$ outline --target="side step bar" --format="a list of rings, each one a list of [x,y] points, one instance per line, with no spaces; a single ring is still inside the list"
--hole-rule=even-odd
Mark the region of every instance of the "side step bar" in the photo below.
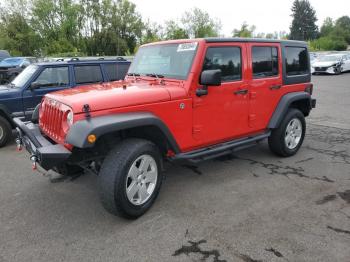
[[[202,149],[195,150],[190,152],[182,153],[176,155],[169,160],[176,161],[186,161],[196,163],[219,157],[237,151],[253,146],[258,142],[267,138],[270,136],[271,132],[269,132],[251,137],[244,138],[226,142],[212,146]]]

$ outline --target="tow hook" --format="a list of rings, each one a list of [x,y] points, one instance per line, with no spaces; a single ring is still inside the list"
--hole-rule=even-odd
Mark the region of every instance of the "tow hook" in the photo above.
[[[33,154],[30,158],[30,159],[32,162],[32,169],[35,170],[37,169],[37,164],[38,158],[34,155]]]
[[[23,148],[21,139],[19,138],[18,137],[15,141],[16,143],[17,151],[22,151]]]

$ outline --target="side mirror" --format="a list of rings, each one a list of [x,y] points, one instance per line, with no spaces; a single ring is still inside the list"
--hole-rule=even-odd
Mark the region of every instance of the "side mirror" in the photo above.
[[[204,86],[220,86],[221,84],[221,74],[222,74],[220,69],[216,69],[218,70],[206,70],[201,73],[200,84]]]
[[[27,67],[24,63],[22,66],[21,64],[21,68],[24,69]]]
[[[40,88],[41,86],[41,84],[37,82],[32,82],[29,87],[30,90],[33,91],[36,89]]]
[[[222,73],[220,69],[216,70],[206,70],[201,73],[200,82],[201,85],[203,85],[203,87],[196,90],[196,95],[200,97],[208,94],[208,86],[220,86],[221,84],[221,77]]]

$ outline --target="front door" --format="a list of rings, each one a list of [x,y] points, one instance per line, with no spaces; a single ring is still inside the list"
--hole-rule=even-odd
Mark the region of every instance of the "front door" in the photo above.
[[[32,89],[29,87],[23,91],[23,102],[25,114],[29,118],[35,108],[41,101],[44,95],[48,93],[68,88],[70,83],[69,78],[69,66],[58,66],[56,67],[48,67],[44,69],[32,83],[36,83],[36,88]]]
[[[199,145],[209,145],[218,143],[229,140],[242,135],[247,132],[248,123],[247,119],[249,96],[249,90],[244,73],[247,67],[246,54],[246,44],[242,43],[231,43],[229,44],[223,44],[219,46],[215,45],[208,45],[203,63],[203,70],[220,69],[222,73],[222,82],[221,86],[209,86],[207,95],[199,97],[194,94],[193,103],[193,111],[194,115],[193,122],[193,136]],[[201,87],[198,79],[198,88]]]

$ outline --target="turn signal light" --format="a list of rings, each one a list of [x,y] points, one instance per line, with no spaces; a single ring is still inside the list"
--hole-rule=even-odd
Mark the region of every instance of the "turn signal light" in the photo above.
[[[95,143],[97,138],[96,139],[96,135],[92,134],[87,137],[88,142],[92,144]]]

